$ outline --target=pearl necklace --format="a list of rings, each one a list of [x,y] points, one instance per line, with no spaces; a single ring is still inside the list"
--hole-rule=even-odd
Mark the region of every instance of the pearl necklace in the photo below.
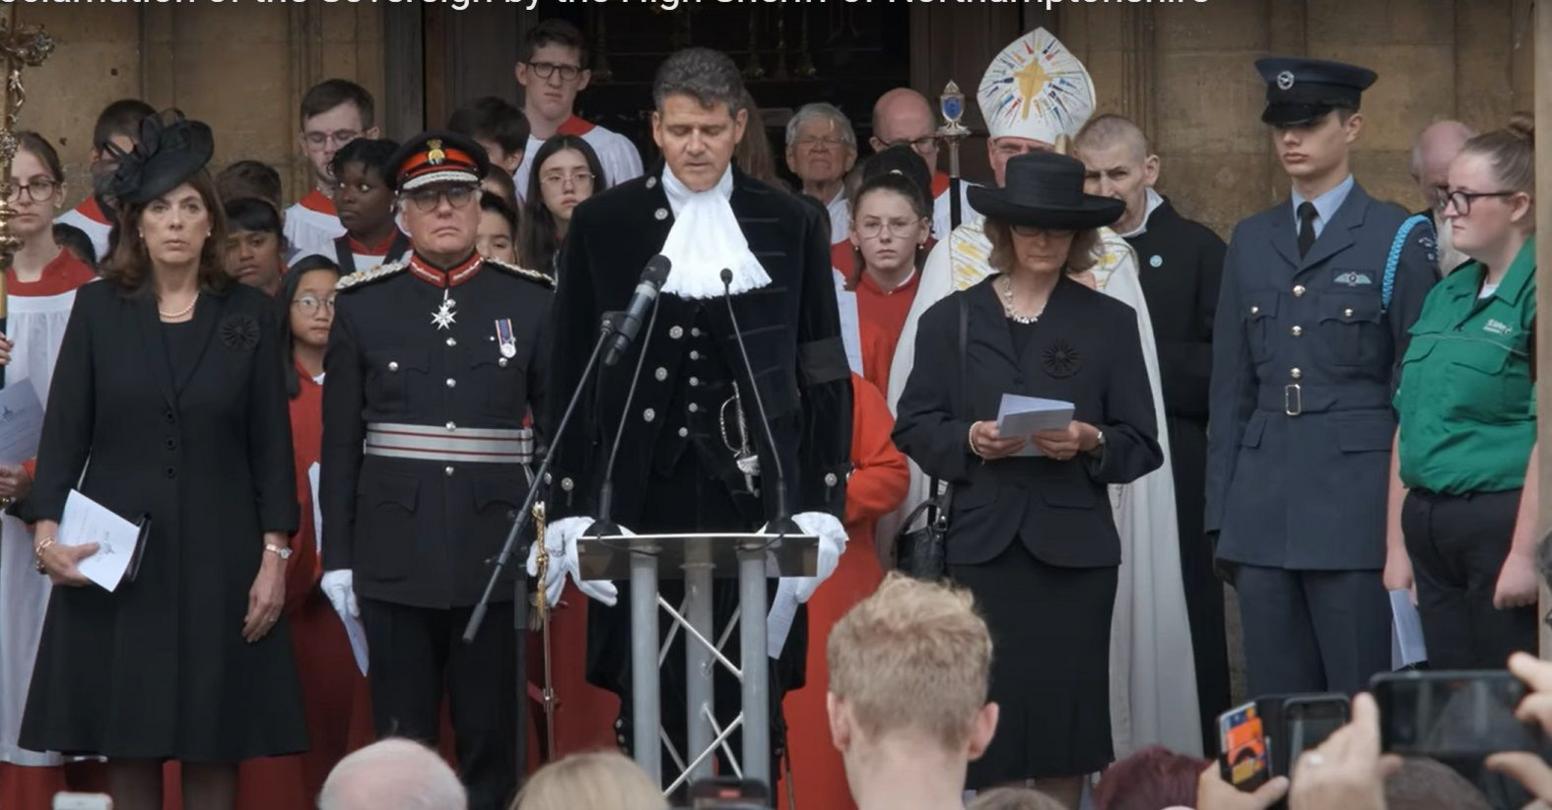
[[[1002,275],[994,285],[998,290],[1006,317],[1018,324],[1027,325],[1038,322],[1041,312],[1030,315],[1024,315],[1018,314],[1013,295],[1011,278]]]
[[[188,316],[192,312],[196,305],[198,298],[197,292],[189,303],[187,307],[175,313],[170,313],[163,310],[158,305],[158,313],[161,318],[166,321],[178,321]]]

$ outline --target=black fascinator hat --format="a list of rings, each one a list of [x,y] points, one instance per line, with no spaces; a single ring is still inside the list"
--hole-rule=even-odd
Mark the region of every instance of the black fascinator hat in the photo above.
[[[126,152],[110,145],[109,149],[117,163],[115,170],[107,179],[102,191],[120,204],[139,204],[148,202],[173,189],[190,178],[208,163],[213,153],[213,137],[211,129],[205,123],[186,119],[180,111],[173,109],[142,119],[138,140],[133,149]]]

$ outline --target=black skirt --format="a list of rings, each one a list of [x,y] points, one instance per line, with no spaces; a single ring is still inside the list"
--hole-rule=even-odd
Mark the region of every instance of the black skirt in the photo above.
[[[973,592],[978,610],[988,623],[994,642],[990,699],[1001,707],[997,731],[984,757],[969,766],[967,788],[980,789],[1031,779],[1081,775],[1100,771],[1114,759],[1109,708],[1109,654],[1112,616],[1117,585],[1117,568],[1060,568],[1040,562],[1016,539],[996,558],[985,564],[949,566],[950,577]]]

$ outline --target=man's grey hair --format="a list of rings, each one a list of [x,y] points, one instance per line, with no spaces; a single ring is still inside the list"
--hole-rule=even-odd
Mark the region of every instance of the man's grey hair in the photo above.
[[[318,810],[468,810],[467,791],[452,770],[437,753],[417,743],[404,739],[386,739],[356,751],[340,761],[326,779],[318,799]]]
[[[798,109],[786,125],[785,142],[789,148],[794,145],[801,128],[810,121],[824,119],[832,121],[847,146],[855,152],[857,148],[856,136],[850,121],[842,111],[833,105],[822,102],[813,102],[805,105]]]
[[[693,47],[674,52],[659,68],[654,79],[653,98],[657,110],[662,111],[668,95],[682,94],[692,97],[704,108],[712,108],[719,104],[726,105],[729,114],[735,116],[744,106],[744,87],[739,70],[731,58],[722,52],[707,48]]]

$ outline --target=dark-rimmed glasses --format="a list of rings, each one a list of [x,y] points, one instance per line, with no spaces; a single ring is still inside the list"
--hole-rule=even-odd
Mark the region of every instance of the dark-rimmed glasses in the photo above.
[[[528,62],[524,64],[540,79],[548,79],[558,71],[561,79],[565,82],[575,81],[582,70],[579,66],[574,65],[544,62]]]
[[[1443,211],[1452,205],[1460,216],[1468,216],[1475,200],[1482,198],[1502,198],[1514,196],[1519,191],[1471,192],[1456,190],[1442,195],[1440,199],[1440,210]]]
[[[911,139],[901,139],[885,142],[886,148],[894,147],[903,145],[908,146],[919,154],[925,154],[936,150],[939,145],[939,139],[934,134]]]
[[[436,186],[411,190],[405,194],[418,210],[424,213],[434,211],[439,205],[441,200],[445,198],[451,207],[455,209],[465,208],[473,201],[478,190],[478,186],[471,184],[460,184],[451,186]]]
[[[323,149],[332,141],[337,148],[346,144],[360,136],[360,132],[355,130],[344,129],[331,132],[316,131],[303,133],[303,139],[311,149]]]
[[[49,200],[62,185],[48,178],[35,178],[24,185],[12,181],[7,199],[12,202],[19,201],[24,193],[32,202],[44,202]]]

